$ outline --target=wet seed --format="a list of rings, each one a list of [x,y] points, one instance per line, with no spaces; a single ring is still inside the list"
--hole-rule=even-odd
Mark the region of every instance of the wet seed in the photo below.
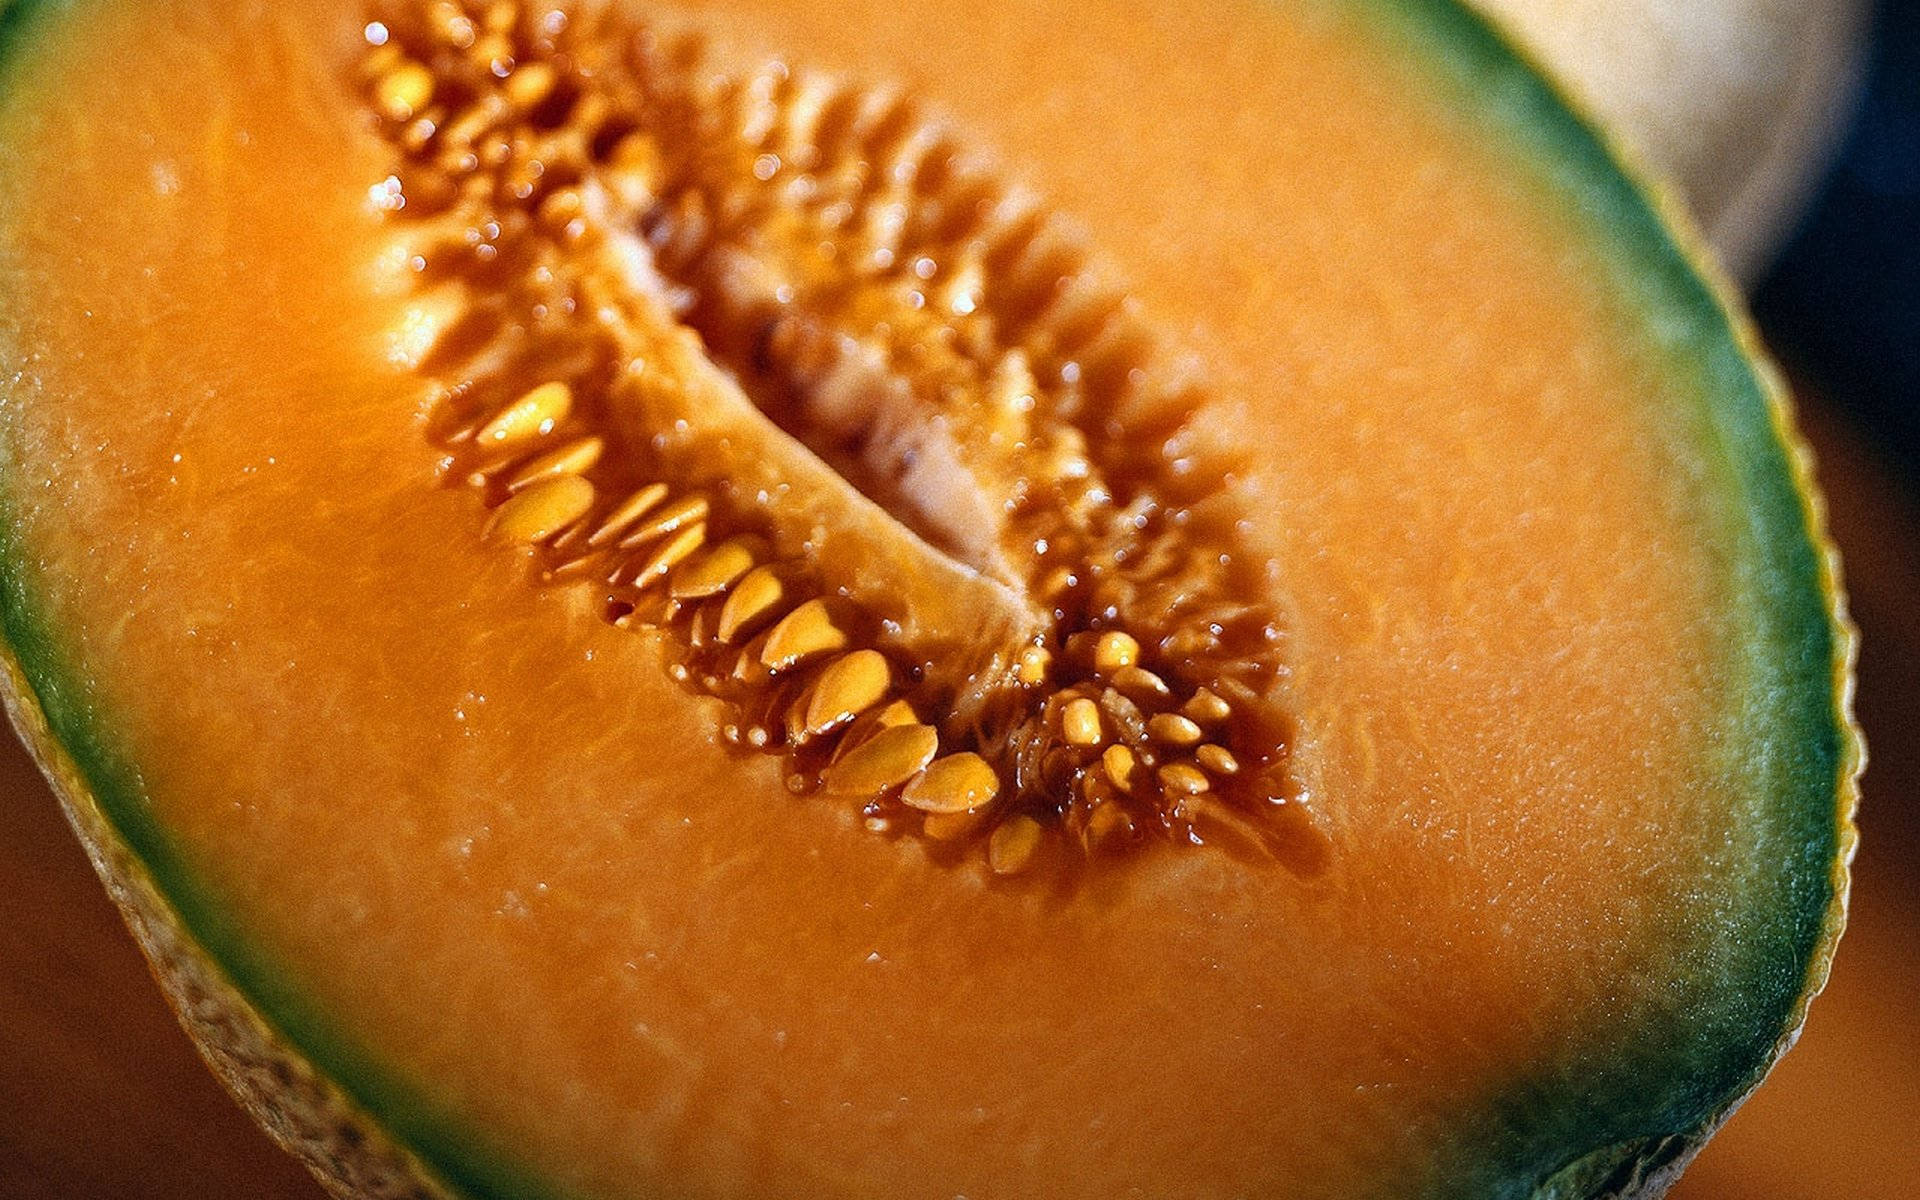
[[[1227,776],[1236,775],[1240,767],[1237,759],[1224,747],[1211,743],[1200,746],[1195,752],[1195,758],[1204,769],[1216,775]]]
[[[776,673],[787,670],[814,656],[846,648],[848,636],[835,622],[824,601],[817,598],[801,605],[779,621],[769,632],[761,657],[764,666]]]
[[[675,567],[703,545],[706,538],[706,527],[703,522],[683,528],[652,553],[635,573],[631,583],[635,588],[645,589],[666,578]]]
[[[805,710],[802,726],[808,735],[816,736],[858,716],[882,700],[891,684],[891,668],[883,654],[871,649],[861,649],[837,659],[824,668],[810,690],[811,699]]]
[[[604,450],[604,440],[597,435],[579,438],[529,461],[514,472],[507,482],[509,491],[516,491],[539,481],[561,475],[578,475],[590,470],[599,460]]]
[[[1140,649],[1138,641],[1127,633],[1120,631],[1108,631],[1100,635],[1094,650],[1094,666],[1101,674],[1110,676],[1123,668],[1136,666]]]
[[[1231,710],[1227,702],[1209,689],[1201,688],[1189,699],[1183,709],[1184,713],[1194,721],[1202,723],[1215,723],[1226,719],[1230,714]]]
[[[1139,762],[1133,751],[1125,745],[1115,744],[1107,748],[1103,753],[1101,761],[1102,768],[1109,781],[1123,792],[1131,792],[1135,786],[1140,768]]]
[[[706,497],[695,494],[683,497],[650,514],[620,541],[621,548],[630,548],[673,532],[681,527],[706,520],[710,511],[710,504]]]
[[[1160,767],[1156,775],[1163,789],[1173,795],[1192,796],[1208,791],[1211,785],[1206,775],[1191,763],[1179,762]]]
[[[1044,647],[1030,646],[1021,652],[1016,671],[1016,679],[1024,686],[1037,686],[1045,681],[1051,662],[1051,655]]]
[[[902,801],[909,806],[930,813],[953,813],[977,810],[992,802],[999,792],[999,776],[978,753],[962,752],[938,758],[906,785],[901,794]]]
[[[565,382],[553,381],[534,387],[504,408],[481,429],[475,440],[483,450],[521,444],[549,433],[571,413],[573,402],[572,389]]]
[[[512,496],[496,510],[487,528],[487,537],[512,544],[531,544],[543,541],[566,528],[585,515],[592,507],[594,492],[592,484],[579,476],[567,475],[528,488]]]
[[[1081,697],[1070,701],[1064,706],[1061,717],[1062,735],[1070,745],[1085,747],[1097,746],[1103,741],[1104,735],[1098,706],[1090,699]]]
[[[1153,740],[1169,745],[1183,747],[1196,745],[1204,735],[1198,725],[1186,716],[1169,713],[1159,713],[1150,718],[1147,723],[1148,734]]]
[[[733,644],[763,620],[771,616],[785,596],[784,584],[770,566],[761,566],[748,573],[727,597],[720,611],[716,633],[722,643]]]
[[[938,750],[938,735],[931,726],[908,723],[883,729],[828,768],[823,777],[823,786],[832,794],[855,796],[874,795],[904,783],[920,772],[931,762]]]
[[[1114,671],[1110,678],[1114,686],[1135,699],[1165,700],[1171,697],[1171,689],[1160,676],[1137,666],[1125,666]]]
[[[719,594],[733,585],[755,565],[755,554],[745,538],[734,538],[715,546],[685,563],[676,571],[670,587],[670,594],[677,600],[703,599]]]
[[[597,546],[605,544],[620,536],[629,527],[666,498],[670,491],[664,483],[653,483],[636,490],[605,516],[588,539],[589,545]]]

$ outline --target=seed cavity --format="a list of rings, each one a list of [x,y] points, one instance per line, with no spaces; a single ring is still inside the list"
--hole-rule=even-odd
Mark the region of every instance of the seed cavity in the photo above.
[[[461,307],[414,364],[434,398],[428,429],[448,483],[473,488],[491,513],[481,532],[530,556],[532,581],[597,590],[607,621],[666,644],[673,679],[727,702],[723,736],[743,752],[785,754],[790,787],[846,800],[866,828],[975,850],[998,877],[1144,846],[1208,843],[1312,873],[1326,864],[1327,835],[1291,775],[1285,628],[1261,603],[1276,569],[1242,544],[1249,513],[1230,486],[1238,461],[1205,426],[1202,360],[1161,335],[1064,221],[912,97],[775,62],[742,66],[692,32],[648,26],[610,5],[523,6],[392,0],[371,10],[389,36],[365,55],[357,82],[370,126],[387,139],[405,203],[383,205],[426,303],[454,291]]]

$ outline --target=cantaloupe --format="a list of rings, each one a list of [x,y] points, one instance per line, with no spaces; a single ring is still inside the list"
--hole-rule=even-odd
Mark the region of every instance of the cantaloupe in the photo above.
[[[679,3],[651,6],[78,3],[8,8],[0,69],[0,605],[11,709],[209,1061],[263,1123],[343,1196],[1601,1196],[1657,1193],[1793,1039],[1842,926],[1859,744],[1847,711],[1852,644],[1812,485],[1779,388],[1740,317],[1594,135],[1477,20],[1443,0],[1087,4]]]

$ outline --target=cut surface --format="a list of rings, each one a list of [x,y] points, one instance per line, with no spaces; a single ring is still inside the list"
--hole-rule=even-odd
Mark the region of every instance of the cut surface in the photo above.
[[[875,837],[854,797],[903,784],[888,818],[956,829],[1004,766],[994,739],[926,746],[918,710],[822,769],[821,795],[791,795],[786,761],[729,744],[737,708],[675,679],[690,640],[613,626],[597,580],[540,579],[544,542],[614,497],[592,479],[682,428],[645,405],[541,448],[566,454],[476,504],[443,376],[421,352],[441,300],[407,271],[421,209],[394,214],[395,130],[368,114],[366,11],[225,1],[197,8],[95,3],[9,9],[0,117],[0,268],[7,636],[55,733],[191,930],[288,1040],[457,1185],[484,1195],[969,1194],[1415,1195],[1587,1194],[1639,1144],[1677,1146],[1752,1083],[1801,1014],[1836,919],[1844,798],[1856,755],[1842,729],[1831,587],[1773,408],[1726,317],[1584,132],[1457,11],[1423,3],[1152,5],[1120,23],[1098,5],[677,4],[648,9],[654,28],[700,32],[724,75],[777,58],[859,90],[899,87],[1049,204],[1204,384],[1181,417],[1237,458],[1203,483],[1233,511],[1234,592],[1285,632],[1260,700],[1285,716],[1289,791],[1325,842],[1310,872],[1159,841],[1077,871],[1010,878],[1064,813],[1019,809],[958,862],[935,839]],[[1017,687],[1033,580],[987,521],[953,517],[990,490],[977,459],[948,499],[873,455],[835,455],[820,386],[755,392],[729,318],[694,304],[683,376],[713,385],[687,424],[739,418],[677,464],[640,523],[702,494],[661,537],[735,518],[754,567],[668,565],[666,579],[750,629],[755,566],[797,559],[833,602],[899,594],[972,612],[961,586],[1009,592],[1005,630],[929,618],[996,650]],[[931,700],[949,704],[980,667],[849,622],[845,646],[803,622],[781,644],[838,655],[794,713],[801,726],[884,712],[875,677],[957,671]],[[569,380],[567,416],[597,411],[592,376],[526,372],[473,412],[510,440],[559,411],[541,384]],[[1076,740],[1072,695],[1048,719],[1110,780],[1140,775],[1179,795],[1191,777]],[[722,484],[811,470],[830,529]],[[1142,745],[1185,745],[1190,731],[1166,720]]]

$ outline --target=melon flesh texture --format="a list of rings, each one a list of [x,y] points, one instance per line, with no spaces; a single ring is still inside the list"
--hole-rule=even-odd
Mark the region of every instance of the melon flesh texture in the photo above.
[[[873,837],[843,807],[787,795],[777,761],[726,752],[715,708],[672,685],[655,644],[604,625],[586,588],[535,589],[518,557],[482,542],[471,496],[435,485],[421,382],[395,364],[406,311],[366,189],[388,169],[343,83],[361,46],[357,8],[216,2],[16,8],[0,106],[0,339],[8,639],[105,807],[201,940],[282,1032],[458,1187],[485,1195],[1527,1195],[1584,1155],[1696,1130],[1752,1082],[1797,1016],[1832,918],[1843,760],[1824,576],[1764,398],[1721,313],[1580,132],[1451,10],[1411,2],[1148,4],[1120,19],[1092,0],[671,4],[648,15],[701,23],[728,43],[910,88],[947,111],[1082,224],[1156,320],[1202,354],[1219,397],[1205,419],[1261,448],[1248,493],[1288,628],[1296,767],[1334,843],[1327,872],[1311,880],[1209,852],[1155,851],[1058,888],[930,862],[916,842]]]

